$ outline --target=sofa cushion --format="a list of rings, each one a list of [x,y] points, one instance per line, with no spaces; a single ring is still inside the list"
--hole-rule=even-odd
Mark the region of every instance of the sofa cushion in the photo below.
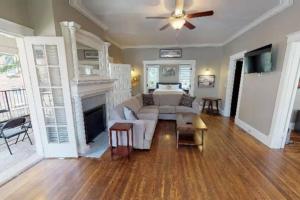
[[[176,113],[196,113],[198,112],[191,107],[181,106],[180,106],[176,106]]]
[[[155,105],[154,104],[153,94],[144,94],[142,95],[143,97],[143,106]]]
[[[157,121],[158,119],[158,113],[138,113],[137,115],[139,119],[144,120],[152,120]]]
[[[125,106],[123,109],[125,118],[127,120],[138,120],[139,119],[135,112],[129,108]]]
[[[158,95],[159,97],[159,105],[162,106],[168,105],[169,106],[178,106],[182,96],[182,94],[162,94]]]
[[[175,108],[175,106],[163,105],[164,106],[159,106],[159,113],[164,114],[175,114],[176,113]]]
[[[179,105],[181,106],[192,107],[192,104],[195,99],[195,97],[192,97],[188,95],[184,94],[183,94],[180,101]]]
[[[145,139],[148,140],[152,140],[155,130],[156,126],[156,121],[152,120],[144,120],[145,126]]]
[[[159,111],[159,110],[158,106],[152,105],[154,106],[143,106],[139,111],[139,113],[157,113],[158,115]]]
[[[127,107],[134,111],[135,113],[139,113],[138,112],[142,106],[139,102],[137,98],[135,97],[133,97],[129,99],[122,103],[122,105]]]
[[[159,106],[160,105],[159,100],[159,95],[154,95],[156,94],[153,95],[154,105]]]

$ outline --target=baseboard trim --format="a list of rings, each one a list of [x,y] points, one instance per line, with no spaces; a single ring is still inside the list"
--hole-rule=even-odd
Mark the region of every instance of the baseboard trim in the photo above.
[[[235,120],[235,124],[245,131],[247,133],[252,136],[256,139],[264,144],[269,147],[270,147],[269,144],[269,137],[256,129],[245,122],[237,118]]]
[[[291,130],[294,130],[295,126],[295,123],[293,122],[291,122],[289,126],[290,131]]]

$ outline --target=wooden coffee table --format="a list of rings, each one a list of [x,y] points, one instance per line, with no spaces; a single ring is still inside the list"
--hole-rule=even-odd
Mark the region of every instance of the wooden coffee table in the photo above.
[[[177,148],[181,145],[199,146],[203,147],[204,141],[204,133],[208,130],[206,125],[202,120],[199,115],[194,114],[190,113],[177,113],[176,120],[176,125],[177,131],[176,129],[177,139]],[[197,142],[197,141],[196,137],[200,134],[201,134],[201,143]]]

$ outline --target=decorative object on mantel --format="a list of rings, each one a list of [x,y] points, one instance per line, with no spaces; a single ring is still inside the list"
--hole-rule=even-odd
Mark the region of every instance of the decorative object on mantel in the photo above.
[[[159,56],[161,58],[181,58],[182,56],[182,49],[160,49]]]
[[[198,87],[201,88],[214,88],[215,84],[215,75],[199,75],[198,78]]]
[[[87,59],[98,59],[99,57],[98,51],[96,50],[84,50],[84,58]]]
[[[162,76],[168,77],[173,76],[177,75],[176,74],[176,67],[174,66],[168,65],[164,65],[166,66],[162,66]]]

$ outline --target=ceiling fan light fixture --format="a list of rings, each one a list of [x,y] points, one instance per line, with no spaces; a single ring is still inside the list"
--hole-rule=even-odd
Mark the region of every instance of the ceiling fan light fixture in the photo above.
[[[184,18],[171,18],[170,23],[172,27],[176,30],[177,30],[181,29],[184,25],[186,21]]]

